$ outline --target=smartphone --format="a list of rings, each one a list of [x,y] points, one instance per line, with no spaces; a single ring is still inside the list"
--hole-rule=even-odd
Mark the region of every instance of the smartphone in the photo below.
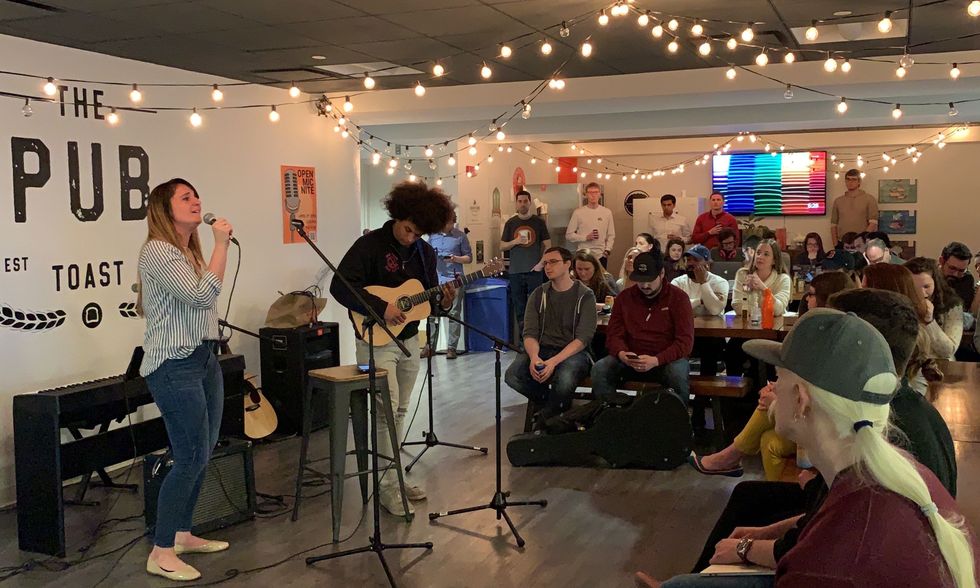
[[[638,355],[632,352],[626,352],[626,357],[631,360],[636,360],[638,359]]]
[[[358,363],[357,368],[360,373],[368,373],[370,370],[370,366],[367,364],[359,364]]]

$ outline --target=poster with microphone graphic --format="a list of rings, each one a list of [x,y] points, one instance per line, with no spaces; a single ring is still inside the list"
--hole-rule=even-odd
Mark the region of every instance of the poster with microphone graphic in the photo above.
[[[302,219],[306,231],[313,241],[317,241],[317,187],[314,167],[280,165],[280,171],[282,190],[282,211],[283,243],[288,244],[305,242],[290,224],[293,219]]]

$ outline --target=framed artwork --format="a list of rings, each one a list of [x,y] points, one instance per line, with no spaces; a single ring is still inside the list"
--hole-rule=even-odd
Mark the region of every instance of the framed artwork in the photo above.
[[[892,251],[898,255],[903,260],[908,261],[916,256],[916,242],[913,240],[892,240]]]
[[[916,234],[916,216],[915,212],[907,209],[902,210],[895,210],[879,211],[878,228],[882,231],[889,234]]]
[[[917,180],[903,179],[883,179],[878,181],[878,202],[888,204],[898,204],[917,203]]]

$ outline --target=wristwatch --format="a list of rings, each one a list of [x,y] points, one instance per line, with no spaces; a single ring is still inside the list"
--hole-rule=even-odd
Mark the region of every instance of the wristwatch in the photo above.
[[[743,564],[751,564],[748,558],[749,552],[754,542],[754,539],[747,537],[742,537],[736,547],[736,553]]]

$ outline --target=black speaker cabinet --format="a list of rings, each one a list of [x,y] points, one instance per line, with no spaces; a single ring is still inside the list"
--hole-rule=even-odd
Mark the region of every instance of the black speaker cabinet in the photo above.
[[[206,533],[254,518],[256,502],[253,462],[251,441],[229,440],[216,446],[208,466],[192,519],[192,532],[198,535]],[[164,477],[174,464],[169,453],[163,454],[157,453],[145,455],[143,468],[145,519],[147,529],[153,529],[156,521],[158,496]]]
[[[340,365],[339,346],[339,331],[337,323],[317,323],[313,325],[286,329],[276,328],[260,328],[261,373],[263,393],[269,400],[276,411],[279,423],[276,434],[298,433],[301,429],[303,416],[302,405],[302,394],[307,382],[307,371]],[[326,395],[318,395],[314,400],[312,411],[313,431],[326,426],[328,415]]]

